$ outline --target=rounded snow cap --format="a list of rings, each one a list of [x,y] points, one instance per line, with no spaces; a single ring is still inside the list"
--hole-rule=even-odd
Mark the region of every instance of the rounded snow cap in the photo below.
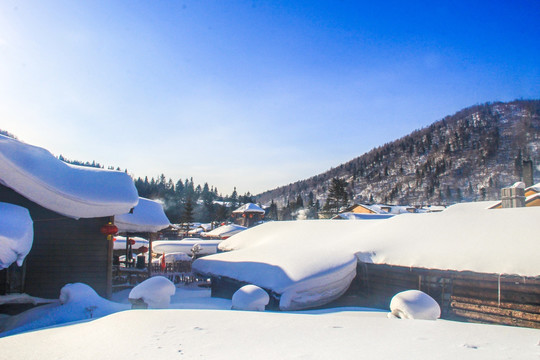
[[[264,311],[266,306],[269,302],[269,296],[266,291],[259,287],[254,285],[245,285],[239,289],[233,294],[232,301],[232,309],[238,310],[259,311]]]
[[[412,319],[435,320],[440,317],[441,311],[439,304],[431,297],[422,291],[416,290],[408,290],[399,293],[394,296],[391,301],[390,306],[391,314],[390,312],[389,317],[395,317],[403,319]]]
[[[176,293],[176,288],[173,282],[162,276],[154,276],[144,281],[133,288],[128,297],[131,300],[142,299],[147,304],[149,308],[168,308],[170,304],[170,297]]]

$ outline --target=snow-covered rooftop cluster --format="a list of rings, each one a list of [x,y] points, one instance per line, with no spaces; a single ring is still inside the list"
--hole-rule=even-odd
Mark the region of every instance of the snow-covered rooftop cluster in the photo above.
[[[71,165],[57,159],[48,151],[42,148],[25,144],[17,140],[0,135],[0,182],[41,206],[72,218],[82,218],[101,217],[127,213],[139,202],[137,191],[132,180],[129,175],[123,172]]]
[[[256,285],[281,295],[280,309],[296,309],[314,306],[331,301],[343,293],[356,273],[357,260],[370,263],[434,269],[531,276],[540,276],[540,263],[536,256],[540,251],[540,242],[532,240],[537,238],[537,230],[533,225],[540,216],[540,208],[523,208],[488,210],[492,202],[455,205],[440,213],[406,214],[382,220],[348,221],[323,220],[295,222],[272,222],[250,229],[222,242],[219,248],[225,252],[196,260],[193,265],[195,270],[205,274],[223,276]]]
[[[115,224],[118,228],[120,232],[156,232],[169,226],[170,222],[164,212],[162,206],[159,202],[140,197],[137,206],[134,207],[131,213],[127,213],[115,216]]]
[[[33,240],[33,223],[31,218],[27,209],[19,206],[0,202],[0,269],[6,268],[16,261],[20,267],[32,246]]]

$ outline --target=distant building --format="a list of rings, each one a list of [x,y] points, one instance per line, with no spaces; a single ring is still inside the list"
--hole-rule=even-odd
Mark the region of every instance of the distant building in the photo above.
[[[234,218],[234,223],[243,226],[247,227],[251,227],[264,219],[265,212],[262,208],[255,204],[251,203],[248,203],[233,211],[232,214]]]

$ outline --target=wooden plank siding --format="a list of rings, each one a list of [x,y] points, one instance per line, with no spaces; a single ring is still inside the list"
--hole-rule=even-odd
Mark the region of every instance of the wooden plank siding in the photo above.
[[[102,297],[111,297],[111,280],[112,274],[108,271],[109,265],[112,261],[112,250],[106,236],[100,233],[100,228],[110,219],[107,217],[75,220],[49,210],[31,201],[7,187],[0,185],[0,201],[14,204],[27,208],[34,223],[34,239],[32,248],[25,261],[24,291],[30,295],[48,298],[58,298],[62,287],[67,283],[80,282],[88,284]]]
[[[442,318],[466,321],[512,325],[536,328],[540,328],[540,277],[526,277],[468,272],[446,271],[385,265],[359,263],[357,270],[357,276],[347,296],[355,295],[358,300],[357,305],[388,309],[392,297],[399,292],[412,289],[418,289],[428,294],[436,300],[441,307]]]

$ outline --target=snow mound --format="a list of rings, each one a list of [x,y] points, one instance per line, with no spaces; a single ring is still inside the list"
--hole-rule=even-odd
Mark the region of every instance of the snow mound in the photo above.
[[[72,283],[63,287],[60,292],[60,299],[52,303],[34,308],[17,315],[9,318],[0,328],[1,333],[0,337],[11,335],[27,331],[61,324],[98,318],[120,311],[129,309],[130,305],[116,303],[100,297],[90,286],[82,283]]]
[[[6,185],[25,197],[48,209],[72,218],[85,218],[102,217],[126,213],[139,202],[138,194],[132,179],[127,173],[81,166],[70,165],[58,159],[45,149],[23,143],[17,140],[0,135],[0,183]]]
[[[5,203],[0,203],[0,269],[6,268],[16,261],[19,266],[22,266],[24,259],[32,247],[33,239],[33,222],[27,209],[16,205]]]
[[[391,301],[390,306],[391,314],[390,312],[389,317],[395,317],[403,319],[412,319],[435,320],[440,317],[441,311],[439,304],[431,297],[422,291],[416,290],[408,290],[399,293],[394,296]]]
[[[266,306],[269,302],[269,296],[266,291],[257,286],[253,285],[245,285],[239,289],[233,294],[232,299],[232,309],[237,310],[260,311],[264,311]]]
[[[94,299],[99,298],[99,296],[94,289],[87,285],[83,283],[72,283],[64,286],[61,290],[59,299],[61,304],[71,303],[85,301],[89,299]]]
[[[170,304],[170,297],[174,295],[176,291],[176,288],[173,282],[162,276],[156,276],[148,279],[133,288],[129,295],[129,300],[141,299],[151,308],[168,308]]]

